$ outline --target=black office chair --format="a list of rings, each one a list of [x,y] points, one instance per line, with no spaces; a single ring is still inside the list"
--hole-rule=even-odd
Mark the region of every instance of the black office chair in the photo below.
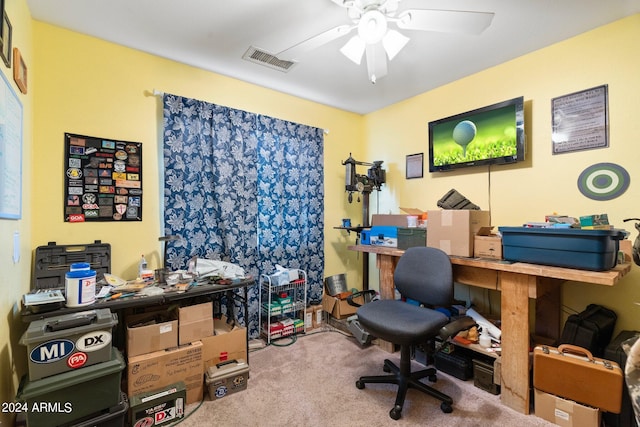
[[[437,248],[425,247],[408,248],[399,260],[394,273],[394,285],[403,297],[423,303],[424,307],[397,300],[384,300],[374,301],[359,307],[357,311],[358,319],[363,328],[379,339],[400,345],[400,366],[395,365],[388,358],[384,360],[384,371],[392,374],[381,376],[364,376],[356,381],[356,388],[363,389],[366,383],[390,383],[399,385],[395,403],[389,414],[392,419],[396,420],[400,418],[407,390],[413,388],[428,394],[442,401],[441,410],[446,413],[452,412],[452,398],[418,380],[427,377],[432,383],[437,380],[435,367],[411,373],[411,347],[429,342],[433,343],[436,337],[447,338],[475,325],[475,321],[466,315],[452,322],[448,316],[432,308],[440,306],[448,307],[453,301],[453,283],[451,262],[447,254]]]

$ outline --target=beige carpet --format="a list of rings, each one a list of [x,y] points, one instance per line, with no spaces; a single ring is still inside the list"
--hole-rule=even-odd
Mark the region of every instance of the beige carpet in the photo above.
[[[362,349],[352,337],[335,330],[314,331],[300,337],[290,346],[272,346],[250,353],[250,376],[247,389],[211,402],[206,393],[202,405],[189,405],[186,409],[187,417],[179,426],[329,426],[333,427],[348,426],[419,426],[429,425],[441,427],[454,426],[554,426],[533,415],[522,415],[502,405],[498,397],[473,386],[473,381],[462,381],[439,372],[435,387],[449,395],[454,399],[453,413],[445,414],[440,410],[440,402],[415,390],[409,390],[400,421],[393,421],[388,414],[394,403],[396,390],[393,385],[369,384],[362,390],[355,388],[355,381],[362,375],[383,374],[382,363],[385,358],[398,359],[399,353],[390,354],[375,346]]]

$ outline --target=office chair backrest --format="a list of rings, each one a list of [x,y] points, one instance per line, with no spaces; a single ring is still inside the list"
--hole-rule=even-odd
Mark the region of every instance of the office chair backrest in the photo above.
[[[448,306],[453,301],[453,283],[451,262],[448,255],[440,249],[429,247],[413,247],[406,250],[398,261],[394,274],[394,284],[403,297],[412,299],[428,305],[437,306]]]

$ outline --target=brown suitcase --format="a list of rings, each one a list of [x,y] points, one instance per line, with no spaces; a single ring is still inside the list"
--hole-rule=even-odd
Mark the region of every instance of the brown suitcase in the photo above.
[[[623,378],[623,371],[617,363],[607,360],[593,357],[590,351],[581,347],[568,344],[562,344],[558,348],[545,346],[535,346],[533,356],[533,383],[535,388],[548,393],[586,405],[598,408],[607,412],[619,413],[621,409]]]

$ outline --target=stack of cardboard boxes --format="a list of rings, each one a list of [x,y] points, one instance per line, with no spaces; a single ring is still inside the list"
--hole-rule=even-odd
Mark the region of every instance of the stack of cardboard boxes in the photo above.
[[[247,359],[246,328],[231,325],[224,319],[213,319],[213,304],[208,302],[184,307],[165,307],[142,313],[129,314],[126,318],[127,352],[128,359],[127,370],[128,395],[133,398],[142,394],[152,394],[169,388],[177,392],[170,399],[179,398],[181,393],[180,383],[184,384],[185,404],[197,403],[203,399],[204,389],[204,374],[209,367],[226,360],[235,359]],[[132,414],[144,412],[144,408],[132,408]],[[179,405],[172,405],[178,407],[175,415],[179,417]]]

